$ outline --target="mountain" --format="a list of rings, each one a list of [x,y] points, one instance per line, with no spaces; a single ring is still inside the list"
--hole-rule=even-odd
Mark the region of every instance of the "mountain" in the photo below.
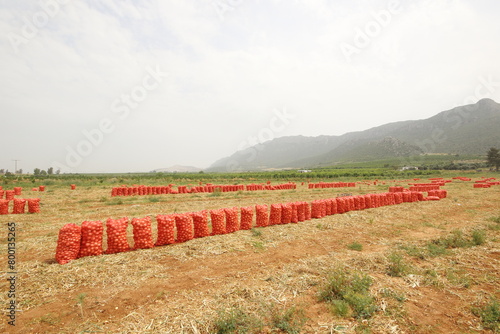
[[[425,153],[471,155],[483,154],[491,147],[500,145],[500,104],[490,99],[483,99],[474,104],[462,106],[441,112],[434,116],[421,120],[413,120],[390,123],[363,131],[347,133],[340,136],[329,136],[325,135],[316,137],[292,136],[278,138],[237,152],[228,157],[217,160],[206,171],[231,171],[258,170],[274,168],[302,168],[333,165],[342,162],[356,162],[376,160],[394,157],[406,157],[418,155]]]
[[[167,168],[156,169],[152,171],[155,172],[174,173],[178,172],[179,173],[196,173],[202,171],[202,169],[196,167],[188,166],[175,165]]]

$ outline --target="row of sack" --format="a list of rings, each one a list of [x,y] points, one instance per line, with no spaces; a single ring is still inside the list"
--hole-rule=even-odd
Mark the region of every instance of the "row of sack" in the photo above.
[[[55,259],[58,263],[64,264],[81,257],[124,252],[136,249],[144,249],[171,244],[184,242],[197,238],[232,233],[241,230],[249,230],[255,227],[265,227],[273,225],[296,223],[335,214],[339,214],[351,211],[425,200],[437,200],[446,197],[446,190],[435,190],[435,193],[425,197],[423,192],[417,192],[381,193],[340,197],[317,200],[310,202],[300,201],[267,205],[258,205],[238,208],[236,207],[178,214],[162,215],[156,215],[156,242],[153,237],[153,227],[151,217],[134,218],[130,221],[127,217],[116,219],[108,218],[105,224],[106,230],[106,248],[104,252],[104,225],[102,221],[85,221],[80,226],[76,224],[66,224],[60,229],[57,243]],[[129,220],[133,230],[133,245],[129,245],[128,231]]]
[[[209,184],[201,186],[178,186],[176,190],[172,185],[164,186],[146,186],[142,185],[138,186],[121,186],[112,188],[111,196],[124,196],[172,194],[202,193],[225,192],[250,191],[265,190],[279,190],[296,189],[297,185],[291,182],[289,183],[275,185],[267,184],[230,185],[217,185]]]
[[[0,199],[0,215],[6,215],[10,213],[15,214],[22,214],[26,213],[26,203],[27,205],[28,213],[40,213],[40,198],[31,198],[27,199],[19,198],[13,198],[12,200],[4,199]],[[12,208],[10,211],[10,204],[12,201]]]

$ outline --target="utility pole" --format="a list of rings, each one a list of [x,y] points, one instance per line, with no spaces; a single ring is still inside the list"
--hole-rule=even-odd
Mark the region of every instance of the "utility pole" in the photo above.
[[[15,167],[14,174],[17,174],[18,169],[17,168],[17,162],[22,160],[13,159],[12,161],[16,162],[15,163]]]

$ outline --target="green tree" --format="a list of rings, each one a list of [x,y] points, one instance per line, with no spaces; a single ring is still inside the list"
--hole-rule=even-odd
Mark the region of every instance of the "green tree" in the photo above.
[[[495,167],[496,171],[498,171],[500,166],[500,150],[496,148],[493,147],[488,151],[487,156],[487,162],[489,166]]]
[[[49,167],[47,171],[48,175],[52,175],[53,173],[53,167]]]
[[[41,172],[39,168],[35,168],[34,171],[34,175],[36,176],[40,175],[40,171]]]

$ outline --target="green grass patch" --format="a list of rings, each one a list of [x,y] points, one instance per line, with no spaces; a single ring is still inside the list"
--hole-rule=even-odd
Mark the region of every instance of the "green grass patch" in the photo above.
[[[368,318],[372,316],[377,309],[374,298],[370,293],[369,289],[372,284],[372,278],[366,274],[356,271],[351,271],[341,268],[333,270],[328,276],[326,284],[320,289],[318,299],[322,301],[329,303],[333,312],[338,315],[344,317],[352,315],[357,318]]]
[[[293,307],[281,309],[272,304],[270,305],[262,305],[265,307],[259,311],[257,316],[238,308],[234,308],[217,312],[217,318],[213,320],[210,333],[224,334],[235,333],[263,333],[264,327],[271,330],[271,333],[282,333],[297,334],[301,333],[302,328],[307,320],[304,309]]]
[[[160,199],[157,197],[149,197],[148,196],[147,201],[151,203],[155,203],[160,202]]]
[[[263,324],[261,320],[255,316],[249,314],[238,308],[228,310],[224,311],[218,311],[218,316],[213,322],[212,333],[222,334],[239,333],[257,333],[261,331],[263,327]]]
[[[486,241],[486,231],[484,230],[474,230],[472,233],[472,243],[477,246],[479,245],[483,245]]]
[[[500,231],[500,216],[496,216],[498,217],[490,217],[488,220],[492,222],[493,222],[493,224],[489,224],[488,227],[489,230],[496,231]]]
[[[347,246],[349,248],[347,249],[358,251],[362,251],[363,247],[363,245],[357,242],[354,242],[352,243]]]
[[[262,229],[260,228],[252,228],[251,231],[253,237],[258,237],[262,236]]]
[[[394,277],[402,277],[412,273],[414,271],[412,266],[407,263],[406,262],[402,254],[397,252],[393,252],[388,255],[387,258],[388,261],[387,272],[388,275]]]
[[[403,302],[407,299],[404,293],[399,293],[389,288],[384,288],[380,291],[383,297],[392,298],[395,300],[399,302]]]
[[[114,198],[110,201],[105,202],[105,205],[121,205],[125,202],[120,198],[116,198],[116,197]]]
[[[271,313],[271,322],[272,328],[277,329],[285,333],[294,334],[299,334],[303,326],[307,320],[307,318],[305,315],[305,311],[300,308],[293,307],[286,309],[282,310],[274,309]]]
[[[253,242],[252,243],[253,247],[258,251],[262,251],[265,250],[265,246],[263,242],[261,241],[255,241]]]
[[[472,311],[476,316],[480,317],[482,324],[484,328],[492,330],[496,333],[500,333],[500,304],[497,300],[493,299],[490,302],[482,307],[473,308]]]

